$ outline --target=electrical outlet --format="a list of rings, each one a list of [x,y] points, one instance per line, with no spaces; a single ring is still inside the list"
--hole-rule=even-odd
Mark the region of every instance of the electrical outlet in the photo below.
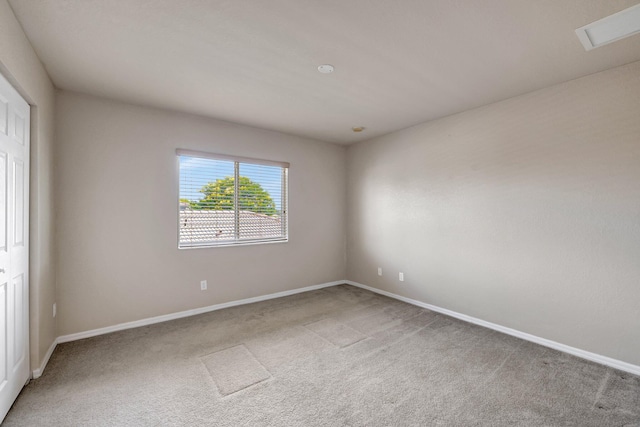
[[[207,282],[206,280],[202,280],[200,283],[200,287],[202,291],[207,290]]]
[[[55,318],[57,314],[57,307],[56,303],[53,303],[53,317]]]
[[[404,281],[404,274],[403,272],[399,272],[399,281],[402,281],[400,282]]]
[[[380,267],[379,266],[377,270],[378,272],[378,276],[382,276],[383,272],[382,274],[382,268]]]

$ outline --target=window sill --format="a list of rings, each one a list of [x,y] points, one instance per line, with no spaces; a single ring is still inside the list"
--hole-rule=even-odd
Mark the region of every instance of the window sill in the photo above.
[[[246,241],[222,243],[218,243],[214,244],[206,243],[182,246],[178,245],[178,250],[204,249],[229,247],[246,246],[260,245],[275,244],[288,243],[289,239],[285,237],[284,239],[280,239],[257,241]]]

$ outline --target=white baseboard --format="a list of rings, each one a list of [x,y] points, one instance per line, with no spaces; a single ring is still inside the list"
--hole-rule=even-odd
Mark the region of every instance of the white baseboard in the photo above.
[[[605,356],[583,350],[543,338],[513,329],[496,324],[450,310],[398,295],[393,293],[368,286],[354,281],[346,280],[345,283],[376,293],[408,303],[414,305],[447,315],[470,323],[475,324],[532,342],[547,347],[607,366],[637,375],[640,375],[640,366],[625,362]]]
[[[56,337],[52,343],[45,355],[43,359],[39,368],[35,369],[32,373],[32,379],[36,379],[40,377],[44,371],[45,368],[48,363],[50,358],[54,351],[58,343],[58,339]]]
[[[109,333],[191,316],[232,307],[278,298],[338,285],[347,284],[437,312],[529,341],[594,362],[637,375],[640,375],[640,366],[590,352],[489,322],[450,310],[405,297],[349,280],[340,280],[266,295],[223,303],[135,321],[123,323],[111,326],[62,336],[58,337],[52,344],[45,356],[40,367],[32,372],[34,380],[41,376],[57,344],[91,337]]]
[[[291,290],[274,293],[261,296],[238,300],[174,313],[128,322],[106,327],[62,336],[58,337],[57,342],[63,343],[119,331],[148,325],[191,316],[232,307],[273,299],[324,288],[346,283],[346,281],[342,280],[340,281],[330,282]]]

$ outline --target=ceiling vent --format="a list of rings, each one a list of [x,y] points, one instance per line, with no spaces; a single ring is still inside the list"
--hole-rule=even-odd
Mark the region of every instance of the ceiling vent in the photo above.
[[[578,37],[587,51],[616,41],[636,34],[640,33],[640,4],[638,4],[575,30]]]

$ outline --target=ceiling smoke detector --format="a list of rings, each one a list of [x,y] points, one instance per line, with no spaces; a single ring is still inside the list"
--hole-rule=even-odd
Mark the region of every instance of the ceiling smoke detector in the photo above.
[[[334,72],[334,68],[332,65],[328,64],[323,64],[319,66],[318,65],[318,70],[320,73],[327,74]]]

